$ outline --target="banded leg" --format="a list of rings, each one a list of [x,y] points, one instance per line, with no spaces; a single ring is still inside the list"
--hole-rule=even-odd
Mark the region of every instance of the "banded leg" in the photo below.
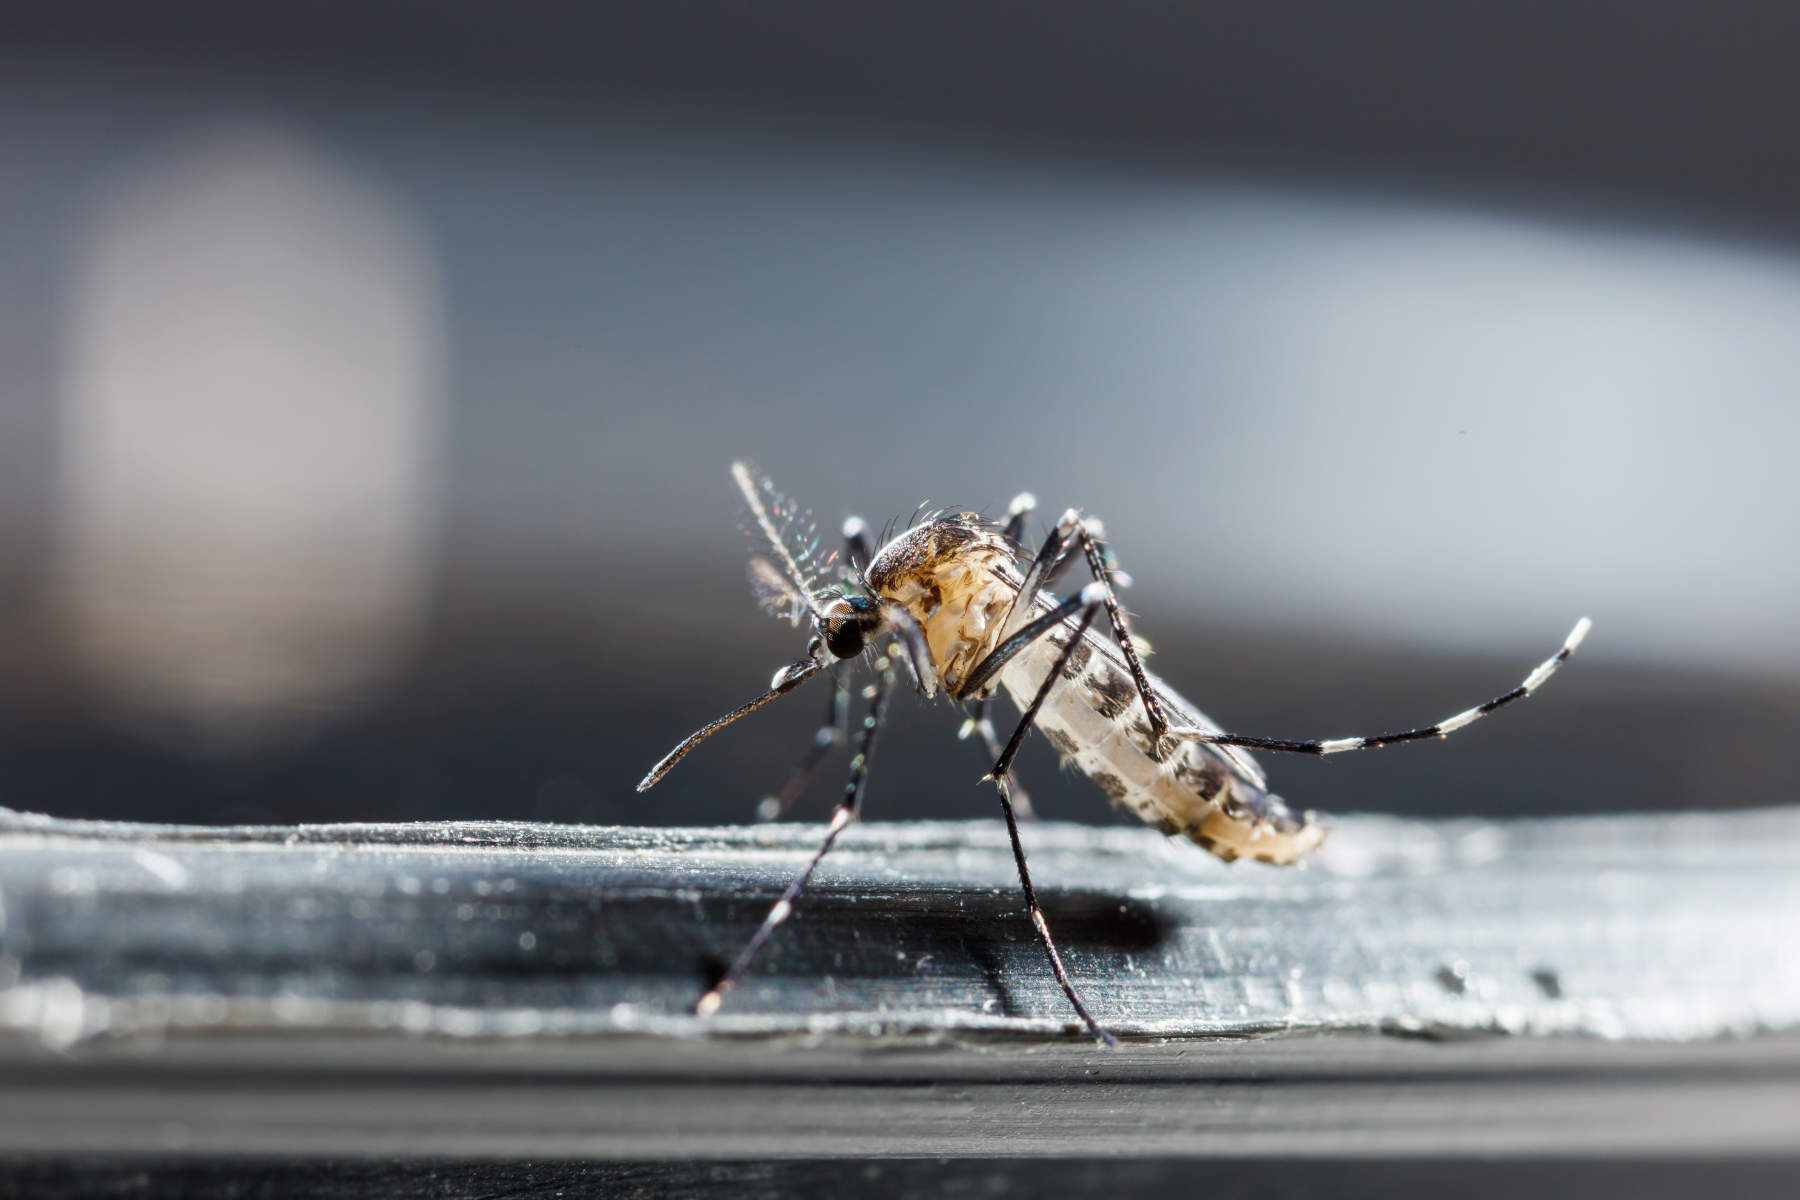
[[[764,796],[758,803],[756,814],[759,821],[774,821],[785,815],[805,789],[815,771],[832,749],[843,742],[847,734],[850,702],[850,690],[846,665],[840,663],[832,668],[832,687],[828,697],[825,716],[807,749],[789,773],[781,788],[776,792]]]
[[[1003,626],[1009,638],[1026,625],[1025,619],[1038,592],[1051,586],[1072,560],[1071,543],[1078,545],[1102,594],[1112,632],[1130,671],[1157,743],[1169,736],[1171,724],[1151,685],[1124,613],[1118,602],[1115,587],[1129,586],[1130,578],[1120,571],[1104,541],[1103,527],[1097,518],[1082,519],[1077,509],[1068,509],[1046,539],[1025,576]]]
[[[998,783],[1009,772],[1011,763],[1022,745],[1025,735],[1034,724],[1051,690],[1061,680],[1076,647],[1085,636],[1097,613],[1097,603],[1088,603],[1074,633],[1063,648],[1050,672],[1039,687],[1014,733],[996,759],[993,767],[985,778]]]
[[[1036,897],[1020,836],[1010,784],[1010,765],[1054,685],[1060,680],[1074,652],[1104,604],[1103,585],[1097,582],[1030,625],[996,649],[970,676],[990,678],[1003,662],[1077,612],[1081,613],[1078,625],[1024,713],[1020,722],[986,778],[997,784],[1021,886],[1033,925],[1050,961],[1053,973],[1069,1002],[1090,1033],[1103,1045],[1118,1046],[1118,1039],[1097,1023],[1074,987]]]
[[[1177,740],[1323,756],[1346,751],[1368,749],[1430,738],[1442,738],[1500,708],[1529,696],[1553,675],[1572,655],[1591,627],[1591,621],[1585,617],[1578,621],[1558,652],[1531,671],[1519,686],[1494,698],[1427,727],[1366,737],[1298,741],[1222,733],[1198,728],[1171,728],[1168,733]]]
[[[1066,511],[1047,536],[1022,579],[1020,588],[1002,622],[1002,643],[1015,635],[1027,624],[1037,595],[1047,587],[1064,564],[1067,546],[1080,524],[1079,512],[1071,508]]]
[[[962,695],[980,694],[1005,665],[1045,633],[1087,609],[1095,609],[1104,604],[1104,592],[1102,583],[1090,583],[1076,596],[1063,601],[1055,607],[1030,622],[1002,642],[970,672],[962,686]]]
[[[1000,758],[1001,748],[991,717],[991,700],[985,698],[977,701],[969,718],[965,720],[958,734],[959,740],[966,740],[972,733],[980,736],[990,761]],[[1021,492],[1010,502],[1008,518],[1002,529],[1003,536],[1016,544],[1022,544],[1029,518],[1035,510],[1037,501],[1031,492]],[[1035,816],[1027,793],[1014,775],[1010,780],[1014,805],[1019,816],[1029,819]]]
[[[980,736],[989,761],[995,761],[1001,756],[1002,750],[991,717],[992,699],[983,699],[976,702],[971,714],[963,723],[957,735],[959,740],[965,740],[972,734]],[[1013,801],[1019,816],[1028,820],[1035,819],[1035,813],[1027,793],[1014,774],[1010,779]]]
[[[1022,544],[1027,522],[1037,503],[1034,495],[1028,492],[1021,492],[1010,502],[1008,519],[1003,527],[1003,535],[1015,543]]]
[[[841,532],[845,542],[843,572],[846,578],[859,579],[872,559],[872,553],[867,538],[867,523],[859,516],[852,515],[844,521]]]
[[[1051,963],[1054,975],[1072,1006],[1093,1037],[1104,1046],[1119,1047],[1119,1039],[1100,1025],[1089,1012],[1070,980],[1035,894],[1019,832],[1018,825],[1005,777],[998,779],[1000,798],[1021,885],[1031,920]]]
[[[772,907],[759,928],[719,980],[700,997],[695,1006],[696,1014],[705,1017],[717,1011],[726,995],[744,974],[776,928],[790,916],[794,905],[825,855],[829,852],[841,832],[856,818],[873,749],[894,680],[891,664],[884,659],[880,664],[881,676],[868,690],[869,710],[863,722],[859,748],[850,765],[850,776],[843,796],[833,813],[823,842],[808,864]]]
[[[1127,664],[1148,717],[1154,741],[1160,745],[1170,732],[1170,724],[1144,669],[1125,616],[1118,603],[1114,587],[1115,581],[1121,586],[1128,586],[1129,578],[1119,571],[1103,540],[1103,528],[1096,518],[1082,523],[1080,535],[1083,551],[1095,580],[1104,590],[1104,601],[1114,637]]]

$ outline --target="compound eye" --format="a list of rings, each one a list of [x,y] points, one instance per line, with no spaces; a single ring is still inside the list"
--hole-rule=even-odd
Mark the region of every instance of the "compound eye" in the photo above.
[[[861,621],[855,616],[828,621],[826,631],[826,646],[833,656],[839,659],[851,658],[862,652],[865,643],[864,632]]]
[[[823,613],[822,630],[827,648],[834,657],[841,659],[853,657],[863,651],[868,634],[879,625],[878,609],[872,601],[860,596],[844,596],[835,599],[827,605]]]

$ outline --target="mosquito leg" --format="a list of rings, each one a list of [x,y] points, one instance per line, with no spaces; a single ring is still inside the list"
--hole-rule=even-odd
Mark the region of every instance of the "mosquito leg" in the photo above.
[[[1100,1025],[1089,1012],[1070,979],[1035,894],[1019,832],[1009,782],[1010,763],[1052,688],[1059,681],[1076,645],[1081,641],[1097,612],[1097,605],[1089,604],[1076,631],[1064,648],[1053,670],[1049,672],[989,776],[997,783],[1013,852],[1028,911],[1039,938],[1049,958],[1055,977],[1075,1011],[1093,1036],[1103,1045],[1118,1046],[1118,1039]]]
[[[1010,765],[1054,685],[1061,679],[1076,646],[1080,644],[1104,603],[1101,583],[1096,583],[1027,626],[995,650],[970,675],[975,684],[990,678],[1012,657],[1038,637],[1063,624],[1078,611],[1082,616],[1025,712],[1018,726],[987,776],[997,783],[1018,872],[1030,917],[1049,958],[1054,975],[1078,1016],[1097,1040],[1107,1046],[1117,1046],[1119,1040],[1097,1023],[1072,984],[1035,894],[1020,837],[1010,781]]]
[[[756,814],[759,821],[774,821],[785,815],[804,790],[813,774],[831,749],[843,741],[847,733],[850,696],[848,676],[842,665],[833,670],[833,686],[827,705],[826,716],[808,748],[794,767],[778,792],[766,795],[759,801]],[[859,579],[872,557],[866,535],[868,525],[861,517],[852,515],[844,521],[841,532],[845,542],[839,571],[848,580]],[[917,661],[923,637],[915,643],[909,640],[909,654]]]
[[[972,734],[978,735],[982,741],[989,761],[998,760],[1002,752],[991,717],[992,699],[983,699],[976,702],[971,714],[964,722],[958,734],[959,740],[965,740]],[[1013,801],[1018,814],[1022,819],[1031,820],[1036,816],[1027,793],[1019,783],[1016,774],[1010,777]]]
[[[779,791],[763,796],[757,807],[757,820],[774,821],[785,815],[805,789],[815,771],[830,751],[844,740],[847,732],[850,702],[850,686],[846,668],[841,664],[832,669],[832,685],[824,718],[807,749],[791,770]]]
[[[1101,1026],[1090,1013],[1070,980],[1035,894],[1019,832],[1017,820],[1006,783],[1002,780],[999,786],[999,794],[1023,893],[1032,922],[1051,963],[1053,973],[1072,1006],[1092,1036],[1103,1045],[1115,1048],[1120,1044],[1118,1038]]]
[[[1006,639],[973,670],[963,688],[968,692],[978,692],[1006,663],[1037,639],[1081,613],[1080,621],[988,777],[996,781],[1022,888],[1031,919],[1049,958],[1055,976],[1071,1004],[1092,1035],[1103,1044],[1116,1047],[1118,1040],[1095,1021],[1071,982],[1036,897],[1017,826],[1017,816],[1010,786],[1010,764],[1055,682],[1060,679],[1074,650],[1105,603],[1106,587],[1099,581],[1084,588],[1081,594],[1059,604]],[[1056,552],[1048,543],[1039,563],[1052,561]],[[1074,520],[1071,512],[1058,527],[1068,525],[1072,533]]]
[[[1160,744],[1169,734],[1169,721],[1150,684],[1124,614],[1118,602],[1114,586],[1130,582],[1117,568],[1104,542],[1103,528],[1097,519],[1082,520],[1077,510],[1068,509],[1045,541],[1026,574],[1003,626],[1006,636],[995,655],[1011,650],[1008,656],[1024,646],[1015,644],[1026,625],[1023,617],[1031,611],[1031,598],[1052,582],[1072,556],[1064,554],[1072,538],[1079,543],[1095,581],[1082,595],[1097,586],[1114,634],[1146,709],[1154,739]],[[974,691],[996,670],[991,657],[979,666],[964,685],[965,692]],[[1065,602],[1058,611],[1067,610],[1065,617],[1081,606]]]
[[[709,1016],[718,1010],[725,996],[745,973],[774,930],[791,916],[793,906],[823,858],[830,850],[839,835],[857,816],[870,759],[894,679],[891,663],[882,660],[880,679],[866,690],[870,708],[863,722],[858,750],[851,763],[849,779],[843,796],[833,813],[823,842],[808,864],[772,907],[759,928],[718,981],[700,997],[694,1008],[699,1016]]]
[[[1028,730],[1032,727],[1052,688],[1060,681],[1077,645],[1083,640],[1097,613],[1100,604],[1090,601],[1083,613],[1075,632],[1064,646],[1052,670],[1047,674],[1024,713],[1018,726],[1005,747],[999,754],[987,778],[998,782],[1007,774]]]
[[[1104,535],[1100,520],[1091,518],[1082,524],[1079,536],[1091,573],[1104,590],[1104,602],[1115,639],[1126,661],[1140,697],[1146,709],[1154,743],[1161,745],[1170,734],[1170,723],[1141,663],[1141,657],[1130,633],[1127,620],[1116,598],[1115,582],[1122,586],[1130,580],[1119,571],[1103,540]]]
[[[1002,623],[1002,643],[1014,636],[1026,625],[1038,593],[1046,587],[1062,566],[1067,545],[1080,526],[1080,515],[1075,509],[1068,509],[1047,537],[1027,570],[1020,587]]]
[[[1044,613],[1002,642],[972,670],[962,685],[961,695],[978,695],[1008,662],[1038,638],[1087,608],[1095,608],[1103,603],[1102,584],[1090,583],[1081,593],[1062,602],[1054,608]]]
[[[928,698],[936,696],[940,683],[923,630],[904,605],[893,601],[882,601],[882,616],[892,632],[901,642],[920,692]]]
[[[1009,507],[1009,517],[1002,530],[1004,536],[1015,543],[1022,543],[1028,519],[1036,507],[1036,497],[1028,492],[1021,492],[1012,501]]]
[[[1529,696],[1553,675],[1571,656],[1592,625],[1585,616],[1577,623],[1558,652],[1531,671],[1520,685],[1481,704],[1427,727],[1366,737],[1298,741],[1229,734],[1201,728],[1172,728],[1169,735],[1183,741],[1300,753],[1322,756],[1346,751],[1379,748],[1383,746],[1431,738],[1442,738],[1500,708]]]
[[[867,538],[867,524],[861,517],[852,515],[846,519],[842,527],[842,535],[845,541],[844,573],[852,577],[860,577],[860,573],[866,569],[872,559],[872,554]]]

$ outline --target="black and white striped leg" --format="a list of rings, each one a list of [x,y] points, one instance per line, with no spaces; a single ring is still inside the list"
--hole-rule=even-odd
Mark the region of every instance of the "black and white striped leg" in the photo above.
[[[1023,715],[1021,721],[986,777],[997,783],[1027,910],[1058,982],[1080,1019],[1099,1043],[1116,1047],[1118,1039],[1095,1021],[1071,981],[1035,894],[1020,836],[1010,780],[1010,765],[1052,688],[1061,679],[1075,648],[1104,605],[1103,585],[1097,582],[1036,620],[1001,645],[971,673],[971,682],[989,680],[1004,664],[1033,641],[1080,613],[1080,620],[1054,665]]]
[[[990,762],[998,760],[1002,751],[991,717],[992,699],[983,699],[976,702],[970,716],[964,722],[958,733],[959,740],[965,740],[972,734],[979,736]],[[1014,805],[1020,818],[1030,820],[1036,816],[1027,793],[1014,773],[1009,780]]]
[[[1222,733],[1198,728],[1171,728],[1168,733],[1176,740],[1323,756],[1346,751],[1369,749],[1412,741],[1445,737],[1502,707],[1531,695],[1568,660],[1589,631],[1592,623],[1585,617],[1578,621],[1558,652],[1535,668],[1518,687],[1428,727],[1365,737],[1298,741]]]
[[[1098,519],[1090,518],[1082,523],[1080,534],[1082,548],[1095,581],[1104,588],[1104,601],[1114,637],[1125,659],[1146,712],[1155,742],[1160,744],[1171,733],[1168,718],[1150,683],[1124,614],[1116,598],[1115,585],[1128,586],[1130,578],[1117,570],[1113,557],[1104,542],[1103,529]]]
[[[1065,564],[1067,547],[1081,525],[1077,510],[1068,509],[1047,536],[1022,579],[1020,589],[1012,602],[1002,623],[1003,632],[1002,643],[1018,633],[1028,622],[1036,594],[1047,588]]]
[[[999,758],[1001,749],[991,717],[991,700],[985,698],[977,701],[969,718],[965,720],[958,734],[959,740],[965,740],[972,734],[980,736],[990,762]],[[1003,536],[1016,544],[1022,544],[1028,522],[1038,503],[1031,492],[1021,492],[1010,502],[1008,517],[1002,529]],[[1018,816],[1028,819],[1035,816],[1027,793],[1015,775],[1010,781],[1013,800]]]
[[[1084,612],[1077,631],[1064,648],[1054,668],[1046,677],[988,777],[997,783],[1020,882],[1030,917],[1051,964],[1054,975],[1074,1010],[1090,1032],[1101,1044],[1116,1047],[1119,1040],[1094,1019],[1072,983],[1035,894],[1019,832],[1009,783],[1011,762],[1051,690],[1061,678],[1076,645],[1080,642],[1097,613],[1098,604],[1090,603]]]
[[[1090,601],[1085,607],[1074,633],[1063,648],[1052,670],[1042,682],[1008,742],[995,759],[994,765],[986,778],[998,783],[1007,775],[1026,734],[1033,725],[1051,690],[1062,678],[1077,645],[1082,641],[1096,616],[1100,605],[1097,601]]]
[[[803,792],[816,770],[831,750],[843,742],[847,734],[850,703],[850,690],[847,664],[840,663],[831,668],[832,682],[824,718],[807,749],[789,773],[781,788],[777,792],[766,795],[759,801],[756,812],[758,821],[774,821],[785,815]]]
[[[1050,630],[1074,617],[1085,609],[1097,609],[1104,605],[1104,585],[1097,582],[1088,585],[1077,596],[1064,600],[1054,608],[1031,621],[1002,642],[970,672],[962,686],[962,694],[980,694],[1000,671],[1019,653]]]
[[[824,840],[808,864],[772,907],[759,928],[718,981],[700,997],[695,1006],[696,1014],[705,1017],[717,1011],[725,996],[745,973],[774,930],[792,915],[793,907],[820,863],[841,833],[857,816],[869,764],[894,680],[891,664],[884,659],[879,665],[881,673],[877,681],[866,690],[870,706],[863,722],[858,749],[850,764],[850,774],[843,797],[832,814]]]
[[[999,793],[1021,885],[1031,920],[1051,963],[1054,975],[1075,1011],[1092,1036],[1104,1046],[1118,1047],[1119,1039],[1099,1024],[1090,1013],[1070,980],[1035,894],[1019,832],[1017,820],[1006,782],[1003,776],[999,783]]]
[[[1006,618],[1005,628],[1009,637],[1025,625],[1024,615],[1030,612],[1030,598],[1050,586],[1074,559],[1073,549],[1078,546],[1096,583],[1103,589],[1103,600],[1114,637],[1126,661],[1155,737],[1160,742],[1169,735],[1170,724],[1151,686],[1126,617],[1117,599],[1116,587],[1129,586],[1129,577],[1117,569],[1116,562],[1105,543],[1103,528],[1097,517],[1083,520],[1076,509],[1068,509],[1046,539],[1023,579],[1020,592]]]
[[[1027,523],[1036,506],[1036,497],[1028,492],[1021,492],[1012,501],[1009,507],[1009,515],[1002,531],[1004,536],[1015,543],[1022,544]]]
[[[867,524],[860,516],[849,516],[842,525],[842,535],[845,541],[843,571],[846,578],[859,578],[872,559],[872,553],[867,538]]]

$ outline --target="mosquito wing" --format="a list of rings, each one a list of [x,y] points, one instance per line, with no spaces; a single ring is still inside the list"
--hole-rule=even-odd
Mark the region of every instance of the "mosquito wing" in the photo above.
[[[809,610],[807,598],[794,587],[782,570],[766,557],[757,554],[748,560],[747,575],[754,598],[759,608],[769,615],[798,625]]]
[[[820,577],[830,566],[835,554],[821,558],[817,528],[809,511],[799,508],[776,490],[770,481],[744,462],[733,462],[730,470],[771,556],[770,561],[789,584],[791,593],[799,597],[804,608],[818,616],[814,597],[820,590]],[[758,585],[753,575],[753,588]]]

